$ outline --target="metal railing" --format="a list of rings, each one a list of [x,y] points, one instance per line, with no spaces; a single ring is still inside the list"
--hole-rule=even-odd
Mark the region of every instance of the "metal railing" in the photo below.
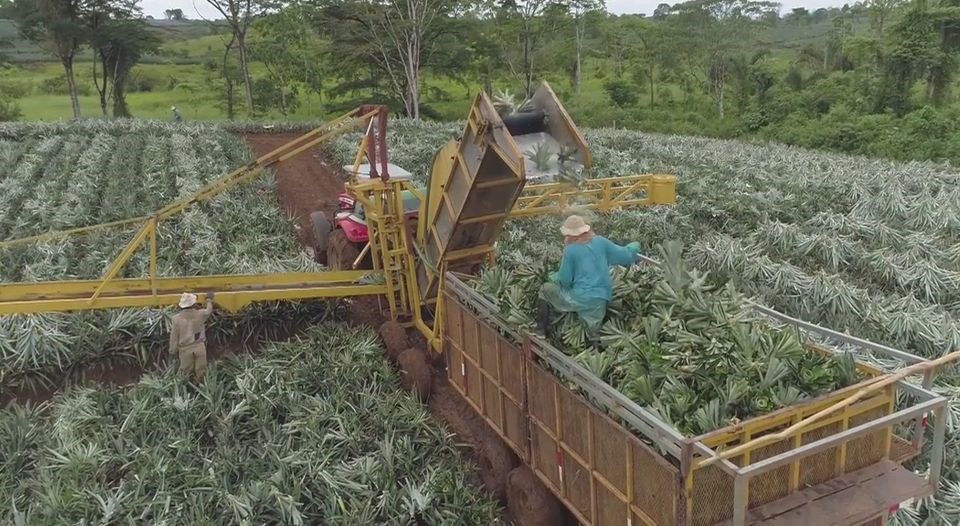
[[[596,405],[618,418],[639,436],[679,463],[684,477],[691,476],[700,459],[718,457],[720,453],[701,440],[684,437],[679,431],[625,396],[539,336],[530,334],[506,323],[493,302],[469,286],[469,277],[450,273],[446,280],[446,291],[486,322],[517,343],[527,342],[526,348],[564,380],[571,384]],[[712,463],[733,479],[733,525],[738,526],[746,525],[750,498],[749,489],[751,480],[789,464],[797,465],[800,461],[829,449],[884,430],[892,435],[896,425],[914,421],[911,444],[918,449],[922,445],[926,419],[932,412],[935,419],[931,465],[926,477],[926,490],[932,494],[938,486],[942,466],[947,399],[929,390],[935,373],[927,372],[922,387],[903,381],[895,382],[894,388],[912,396],[916,401],[892,412],[805,444],[797,442],[790,450],[740,466],[724,458]],[[928,361],[910,353],[864,340],[794,318],[751,301],[750,306],[756,312],[791,327],[804,334],[812,334],[870,352],[880,353],[913,364]],[[684,459],[685,450],[698,457]],[[658,264],[654,259],[644,258],[646,263]],[[828,352],[844,352],[824,346]]]

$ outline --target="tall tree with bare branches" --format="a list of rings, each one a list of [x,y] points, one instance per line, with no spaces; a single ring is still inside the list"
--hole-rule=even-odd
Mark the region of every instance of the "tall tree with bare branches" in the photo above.
[[[249,71],[249,54],[247,42],[248,33],[255,17],[263,11],[263,4],[256,0],[204,0],[211,6],[219,12],[226,20],[232,31],[239,54],[241,76],[244,87],[244,95],[248,113],[251,117],[255,113],[251,77]]]
[[[363,59],[374,67],[376,72],[385,76],[393,92],[402,104],[407,115],[417,120],[421,117],[422,73],[426,63],[430,62],[441,47],[455,44],[443,40],[444,26],[462,3],[456,0],[347,0],[328,2],[325,11],[325,29],[330,33],[339,49]]]

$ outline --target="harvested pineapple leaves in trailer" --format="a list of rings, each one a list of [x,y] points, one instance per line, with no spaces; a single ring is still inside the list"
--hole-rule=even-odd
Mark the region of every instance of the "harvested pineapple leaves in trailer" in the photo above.
[[[652,410],[687,436],[698,435],[854,384],[861,379],[852,355],[827,356],[804,348],[794,331],[774,327],[749,312],[743,298],[731,285],[719,287],[710,283],[703,274],[683,263],[679,243],[667,243],[661,250],[662,266],[643,266],[614,270],[614,297],[601,333],[604,348],[598,349],[588,344],[584,325],[575,313],[562,314],[549,330],[548,340],[629,398]],[[494,299],[507,323],[531,328],[537,293],[556,261],[545,261],[537,264],[487,269],[476,282],[477,289]]]
[[[175,375],[146,376],[129,391],[81,388],[69,390],[39,408],[12,407],[0,410],[0,524],[329,524],[498,524],[499,507],[494,498],[472,487],[470,465],[461,458],[453,437],[431,419],[420,401],[398,389],[396,375],[386,362],[374,332],[335,323],[313,326],[301,341],[273,345],[261,355],[226,358],[211,365],[204,384],[196,387]]]

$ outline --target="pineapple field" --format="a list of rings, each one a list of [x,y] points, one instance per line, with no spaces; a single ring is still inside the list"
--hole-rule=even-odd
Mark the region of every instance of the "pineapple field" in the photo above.
[[[473,471],[463,460],[452,436],[435,423],[417,399],[396,389],[396,374],[386,363],[374,332],[335,323],[314,326],[297,342],[269,344],[259,356],[232,357],[213,364],[203,385],[196,387],[174,375],[147,375],[130,390],[75,388],[38,407],[13,407],[0,411],[0,491],[0,521],[6,524],[122,523],[141,524],[500,524],[497,501],[472,488]]]
[[[142,216],[215,180],[228,170],[248,162],[252,155],[242,139],[213,126],[197,125],[178,127],[163,124],[132,121],[121,124],[94,122],[66,125],[8,125],[0,128],[0,239],[17,239],[53,231]],[[293,222],[278,209],[275,185],[267,178],[260,178],[241,188],[191,208],[161,225],[158,234],[158,275],[188,275],[317,270],[295,239]],[[142,366],[160,353],[165,344],[166,320],[161,310],[126,309],[69,314],[0,317],[0,389],[46,389],[96,363],[119,357]],[[97,278],[129,240],[137,225],[94,231],[85,236],[0,247],[0,282]],[[294,319],[316,320],[326,316],[326,304],[257,305],[236,316],[218,316],[214,321],[210,339],[221,342],[235,337],[245,344],[291,331]],[[121,276],[146,275],[147,251],[139,251],[129,263]]]
[[[166,356],[168,312],[161,309],[122,309],[63,314],[0,317],[0,449],[1,522],[15,524],[85,523],[90,522],[224,524],[498,524],[504,513],[497,499],[477,489],[480,475],[465,458],[461,443],[414,397],[404,392],[373,331],[343,324],[344,310],[333,301],[258,303],[236,314],[215,313],[207,330],[212,364],[204,384],[197,386],[176,377]],[[66,229],[142,216],[251,161],[251,146],[264,146],[218,126],[128,122],[0,126],[0,178],[3,240],[18,239]],[[158,275],[192,275],[320,270],[297,240],[304,233],[279,192],[289,180],[263,177],[195,206],[159,226]],[[94,231],[87,235],[0,246],[0,282],[97,278],[129,239],[136,224]],[[142,276],[147,269],[146,253],[138,253],[124,270],[123,276]],[[318,161],[305,153],[306,164]]]
[[[593,178],[644,173],[677,174],[677,206],[625,211],[592,216],[595,231],[617,242],[641,241],[643,251],[668,263],[661,269],[636,269],[616,272],[615,299],[602,333],[607,348],[601,355],[588,348],[582,326],[569,314],[554,324],[548,339],[615,387],[688,434],[716,428],[855,382],[852,364],[800,355],[790,335],[762,325],[725,335],[702,331],[687,320],[739,313],[740,294],[792,316],[933,359],[960,347],[960,171],[947,164],[924,162],[901,163],[808,151],[791,147],[603,129],[584,133],[594,153]],[[538,286],[559,263],[563,247],[558,218],[517,220],[508,223],[498,245],[499,268],[488,269],[476,286],[496,299],[502,314],[518,325],[532,326],[533,300]],[[899,524],[960,524],[960,373],[942,370],[933,390],[951,399],[941,492],[898,512]],[[434,150],[460,131],[457,124],[399,122],[391,129],[392,161],[421,176],[428,173]],[[857,357],[880,367],[903,366],[885,357],[866,355]],[[913,465],[920,473],[926,470],[927,451]],[[342,155],[352,141],[341,140],[337,146]],[[737,356],[722,356],[723,349],[737,349]]]
[[[184,515],[199,523],[348,523],[351,516],[377,523],[492,524],[500,517],[495,501],[465,489],[472,478],[444,429],[403,393],[369,333],[333,323],[343,312],[330,302],[260,304],[235,315],[215,315],[209,334],[214,346],[263,347],[257,356],[231,357],[216,363],[205,386],[194,388],[166,374],[148,373],[130,389],[71,387],[93,369],[127,362],[149,371],[165,352],[166,312],[154,308],[0,318],[0,392],[60,392],[37,408],[12,405],[0,412],[4,494],[13,495],[0,509],[5,522],[46,523],[54,516],[162,523]],[[857,383],[862,377],[851,356],[829,357],[806,352],[796,334],[744,312],[748,298],[811,322],[932,358],[960,348],[960,174],[950,165],[892,162],[811,152],[788,147],[606,130],[585,132],[595,158],[591,178],[656,172],[677,174],[677,205],[590,216],[595,230],[619,243],[635,241],[663,264],[615,271],[615,298],[602,331],[604,353],[591,348],[576,317],[565,315],[552,326],[547,339],[599,377],[691,437]],[[263,132],[263,128],[125,121],[0,127],[0,239],[14,239],[56,230],[141,216],[249,161],[253,154],[236,132]],[[160,227],[158,275],[320,270],[296,239],[304,236],[301,219],[280,211],[277,184],[266,176],[190,209]],[[563,246],[557,217],[509,221],[498,243],[498,265],[485,270],[475,283],[514,325],[531,327],[536,289],[559,263]],[[98,277],[134,231],[120,226],[79,237],[0,247],[0,282]],[[898,511],[900,524],[959,524],[960,516],[960,375],[943,371],[934,389],[951,399],[943,486],[937,496]],[[392,161],[425,183],[437,149],[461,132],[461,124],[392,120],[388,138]],[[352,162],[359,134],[338,138],[326,152],[340,163]],[[123,271],[132,276],[146,273],[146,254],[137,255]],[[263,344],[319,323],[294,342]],[[899,364],[865,354],[857,358],[888,368]],[[270,133],[300,128],[278,125]],[[913,468],[927,469],[922,455]]]

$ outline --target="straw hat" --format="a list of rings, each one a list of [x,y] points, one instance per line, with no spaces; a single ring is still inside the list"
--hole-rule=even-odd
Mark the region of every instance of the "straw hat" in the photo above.
[[[178,304],[182,309],[191,307],[197,303],[197,297],[195,294],[187,293],[183,293]]]
[[[591,228],[581,216],[575,215],[571,215],[565,220],[560,229],[562,234],[566,236],[578,236],[590,231]]]

